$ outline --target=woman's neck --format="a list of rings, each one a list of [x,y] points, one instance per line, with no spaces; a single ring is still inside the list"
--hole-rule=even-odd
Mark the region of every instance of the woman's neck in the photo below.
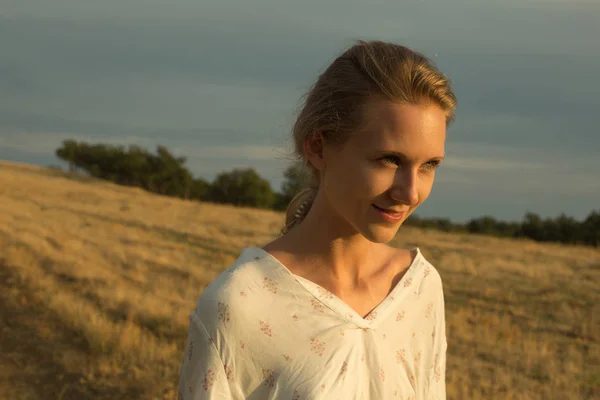
[[[389,247],[383,244],[371,242],[358,232],[349,224],[330,211],[326,209],[322,202],[316,201],[302,222],[290,230],[287,234],[280,238],[282,250],[292,255],[297,260],[296,264],[306,268],[305,272],[310,273],[312,269],[338,281],[345,286],[355,284],[373,274],[374,270],[380,266],[383,258],[389,255]]]

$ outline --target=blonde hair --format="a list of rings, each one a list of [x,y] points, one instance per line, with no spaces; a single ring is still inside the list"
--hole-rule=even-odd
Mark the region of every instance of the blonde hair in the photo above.
[[[295,157],[303,161],[309,173],[310,181],[309,186],[296,194],[289,204],[286,211],[285,226],[280,233],[284,234],[303,220],[308,213],[319,187],[319,175],[313,166],[306,160],[304,152],[304,143],[311,135],[318,134],[328,144],[342,145],[352,133],[365,123],[362,112],[368,100],[376,96],[401,104],[417,104],[424,101],[433,101],[445,111],[448,125],[455,119],[456,97],[452,91],[449,79],[437,69],[433,62],[420,53],[398,44],[380,41],[367,41],[359,40],[335,59],[320,76],[306,95],[301,109],[292,130]]]

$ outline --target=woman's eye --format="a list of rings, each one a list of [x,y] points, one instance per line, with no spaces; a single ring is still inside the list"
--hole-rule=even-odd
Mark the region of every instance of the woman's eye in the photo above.
[[[425,164],[424,165],[426,170],[433,170],[440,166],[440,161],[436,160],[434,160],[429,162]]]
[[[401,161],[397,156],[393,155],[389,155],[385,156],[380,158],[380,159],[384,164],[394,166],[399,166],[401,165]],[[434,170],[439,167],[439,166],[441,162],[440,160],[432,160],[422,165],[421,169],[428,171]]]
[[[398,158],[392,155],[388,155],[381,158],[382,161],[387,164],[391,164],[396,165],[396,166],[400,164]]]

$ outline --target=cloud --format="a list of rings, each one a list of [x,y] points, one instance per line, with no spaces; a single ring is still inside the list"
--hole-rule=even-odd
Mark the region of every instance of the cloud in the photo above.
[[[15,132],[7,134],[0,135],[0,147],[7,149],[12,149],[31,154],[43,154],[54,153],[64,140],[73,140],[82,141],[92,144],[98,143],[123,146],[136,145],[148,148],[151,152],[159,144],[155,138],[128,135],[116,137],[81,135],[65,132]],[[290,155],[290,149],[279,146],[231,145],[204,146],[201,142],[189,140],[185,146],[169,147],[173,152],[189,159],[198,158],[209,160],[219,159],[224,160],[286,160]]]
[[[76,135],[72,133],[64,132],[14,132],[10,133],[3,133],[0,137],[0,147],[6,149],[11,149],[30,154],[53,154],[57,148],[61,145],[62,141],[70,139],[80,141],[84,141],[91,144],[100,142],[106,144],[127,146],[132,144],[149,147],[156,147],[156,141],[142,137],[131,136],[111,137],[105,137],[85,135]]]
[[[216,159],[223,159],[266,160],[283,159],[289,155],[289,151],[282,147],[260,146],[210,146],[204,147],[198,144],[198,147],[186,150],[182,148],[174,149],[179,153],[185,153],[188,158],[202,158],[207,160]]]
[[[544,165],[540,163],[530,163],[512,160],[497,160],[481,158],[467,157],[453,157],[455,158],[450,158],[443,163],[448,168],[462,170],[494,171],[510,171],[535,168],[533,169],[540,169],[544,168]]]
[[[28,155],[34,160],[53,152],[65,138],[116,144],[138,144],[153,150],[158,142],[187,157],[194,173],[208,178],[236,166],[252,166],[273,182],[280,182],[284,161],[291,125],[301,96],[327,64],[346,46],[359,38],[393,40],[435,57],[436,64],[452,79],[458,98],[457,120],[448,134],[447,159],[439,173],[437,186],[447,202],[434,203],[436,215],[473,212],[516,213],[531,205],[548,212],[559,209],[575,211],[599,203],[597,150],[600,146],[595,114],[600,105],[597,75],[600,63],[596,37],[600,37],[600,3],[518,0],[483,2],[479,0],[335,1],[321,2],[314,0],[285,4],[272,0],[236,2],[177,0],[173,4],[158,0],[106,0],[98,3],[74,0],[5,0],[0,11],[0,92],[0,152]]]
[[[587,34],[598,33],[597,18],[600,7],[596,2],[568,2],[508,0],[504,1],[456,0],[451,2],[440,0],[372,1],[348,0],[323,2],[315,0],[282,4],[275,0],[256,0],[251,3],[235,2],[180,0],[169,4],[156,0],[108,0],[93,3],[74,0],[56,0],[50,4],[43,0],[5,0],[0,14],[6,18],[66,21],[79,21],[87,25],[110,22],[113,26],[132,26],[145,24],[159,30],[169,30],[178,34],[186,26],[207,27],[216,34],[227,32],[243,41],[251,33],[262,32],[265,39],[271,42],[292,40],[299,37],[317,39],[310,43],[311,47],[320,46],[324,39],[344,40],[358,36],[375,36],[422,44],[460,44],[464,47],[507,49],[510,53],[527,52],[554,54],[561,52],[576,53],[587,45],[593,45],[596,36]],[[554,29],[566,25],[575,25],[580,30]]]
[[[480,190],[482,196],[495,196],[499,198],[516,197],[533,199],[537,196],[543,196],[545,201],[553,201],[562,196],[583,196],[591,202],[600,202],[600,176],[594,172],[600,168],[600,161],[595,154],[572,154],[559,148],[537,147],[531,148],[468,142],[452,143],[436,179],[440,185],[459,185],[464,190]]]

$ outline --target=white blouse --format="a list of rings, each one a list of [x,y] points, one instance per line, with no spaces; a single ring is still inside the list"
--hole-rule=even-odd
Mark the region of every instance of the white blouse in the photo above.
[[[203,291],[190,318],[189,332],[179,379],[179,400],[250,399],[278,399],[295,400],[318,399],[360,399],[371,400],[394,399],[445,399],[445,370],[447,345],[445,331],[444,301],[441,277],[437,271],[423,256],[417,247],[417,255],[403,277],[382,302],[364,318],[336,296],[315,283],[294,274],[269,253],[259,248],[245,248],[237,260]]]

